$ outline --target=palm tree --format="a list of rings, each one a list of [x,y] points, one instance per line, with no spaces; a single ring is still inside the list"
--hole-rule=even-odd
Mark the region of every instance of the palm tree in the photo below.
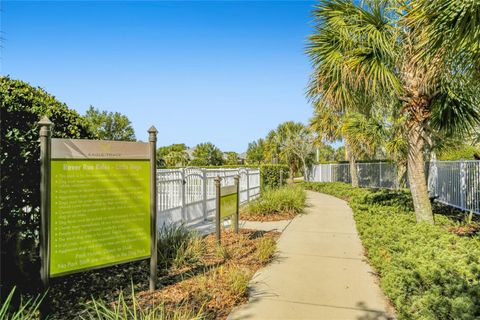
[[[392,0],[364,1],[360,4],[345,0],[327,0],[321,2],[314,11],[316,23],[316,32],[310,39],[309,53],[314,67],[310,88],[310,92],[322,99],[333,97],[339,102],[352,101],[351,97],[344,93],[350,91],[366,95],[379,106],[397,106],[396,114],[404,118],[403,126],[408,148],[407,157],[408,176],[417,220],[433,223],[433,216],[425,178],[425,158],[424,154],[430,131],[466,132],[480,120],[478,108],[479,102],[475,94],[478,86],[478,72],[475,76],[470,65],[479,66],[477,61],[466,62],[465,57],[479,57],[468,49],[458,52],[445,50],[429,40],[437,20],[431,17],[431,6],[426,6],[426,0],[404,1]],[[474,36],[464,30],[463,35],[460,30],[454,34],[457,38],[475,39],[478,48],[478,31]],[[442,38],[445,43],[458,43],[458,39],[449,41]],[[441,11],[447,8],[435,7]],[[473,24],[479,23],[477,18]],[[421,15],[427,9],[427,14]]]
[[[164,159],[166,165],[169,166],[186,166],[189,161],[189,157],[187,152],[184,150],[180,151],[172,151],[165,156]]]
[[[382,145],[385,140],[386,132],[383,120],[371,114],[368,116],[358,112],[350,112],[343,114],[332,112],[331,108],[325,106],[318,108],[323,105],[317,105],[314,116],[310,121],[310,125],[311,129],[319,134],[324,140],[332,142],[341,138],[343,138],[350,169],[350,174],[352,186],[357,187],[359,185],[356,160],[362,157],[372,157]]]
[[[279,125],[276,129],[269,132],[265,141],[264,151],[266,159],[272,159],[272,162],[279,162],[287,164],[289,166],[290,178],[292,182],[296,172],[302,167],[305,159],[298,155],[298,150],[294,149],[292,141],[298,141],[301,137],[305,137],[304,132],[305,128],[304,124],[291,121],[287,121]],[[313,141],[308,140],[312,145],[313,149]]]

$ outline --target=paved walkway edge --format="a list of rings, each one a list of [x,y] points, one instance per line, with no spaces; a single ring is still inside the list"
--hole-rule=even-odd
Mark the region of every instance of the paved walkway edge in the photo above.
[[[376,276],[363,255],[363,249],[356,228],[352,211],[344,200],[320,193],[308,192],[306,214],[298,216],[288,224],[278,241],[278,256],[270,265],[255,274],[250,284],[250,294],[248,304],[236,308],[229,316],[229,320],[252,319],[344,319],[372,320],[393,319],[391,308],[378,285]]]

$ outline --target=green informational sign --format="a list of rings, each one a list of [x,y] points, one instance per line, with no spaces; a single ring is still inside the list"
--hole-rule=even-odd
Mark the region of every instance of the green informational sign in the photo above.
[[[55,159],[51,161],[51,202],[50,235],[50,277],[58,276],[68,273],[150,257],[150,160],[144,160]]]
[[[237,212],[238,198],[238,194],[236,191],[236,187],[234,186],[228,186],[230,187],[226,187],[222,188],[221,192],[220,207],[220,216],[221,218],[225,218],[236,214]]]

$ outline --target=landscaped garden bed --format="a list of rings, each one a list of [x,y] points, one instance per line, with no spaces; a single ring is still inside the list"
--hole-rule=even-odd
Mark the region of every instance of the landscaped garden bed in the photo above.
[[[214,235],[200,237],[180,226],[164,228],[159,238],[159,272],[158,289],[154,292],[148,292],[148,279],[149,261],[145,260],[71,275],[52,280],[49,299],[53,313],[50,319],[133,319],[135,314],[137,319],[225,319],[233,307],[247,302],[247,289],[250,279],[257,270],[270,262],[274,255],[278,233],[248,230],[240,230],[239,234],[229,231],[222,232],[222,245],[218,246]],[[18,319],[31,319],[26,316]]]
[[[461,233],[457,230],[477,230],[478,222],[472,221],[467,214],[438,205],[434,205],[435,225],[424,223],[416,223],[411,197],[408,190],[398,191],[354,188],[345,183],[305,183],[304,188],[328,194],[347,200],[353,211],[357,227],[368,258],[378,274],[382,288],[395,307],[399,319],[480,319],[480,232]]]
[[[297,215],[303,213],[306,201],[306,195],[304,189],[297,185],[291,185],[273,189],[268,189],[262,192],[259,198],[253,201],[249,202],[246,206],[241,209],[240,219],[252,221],[276,221],[293,219]]]

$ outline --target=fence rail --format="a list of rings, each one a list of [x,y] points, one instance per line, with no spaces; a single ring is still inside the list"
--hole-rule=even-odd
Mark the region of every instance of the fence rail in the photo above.
[[[234,177],[238,174],[240,177],[239,184],[239,189],[240,205],[252,200],[259,196],[260,192],[260,171],[257,169],[242,168],[238,169],[214,169],[189,167],[180,169],[157,169],[157,176],[158,201],[157,208],[157,224],[160,228],[163,224],[168,224],[178,222],[193,223],[208,219],[214,216],[216,208],[214,179],[219,175],[222,179],[222,185],[234,185]]]
[[[427,179],[430,196],[441,203],[464,210],[480,214],[480,161],[439,161],[438,160],[427,162]],[[397,189],[400,187],[398,170],[394,163],[384,162],[377,162],[375,163],[357,163],[356,165],[359,182],[359,186],[364,187]],[[307,177],[307,181],[320,182],[340,182],[351,183],[349,164],[320,164],[312,167]]]

